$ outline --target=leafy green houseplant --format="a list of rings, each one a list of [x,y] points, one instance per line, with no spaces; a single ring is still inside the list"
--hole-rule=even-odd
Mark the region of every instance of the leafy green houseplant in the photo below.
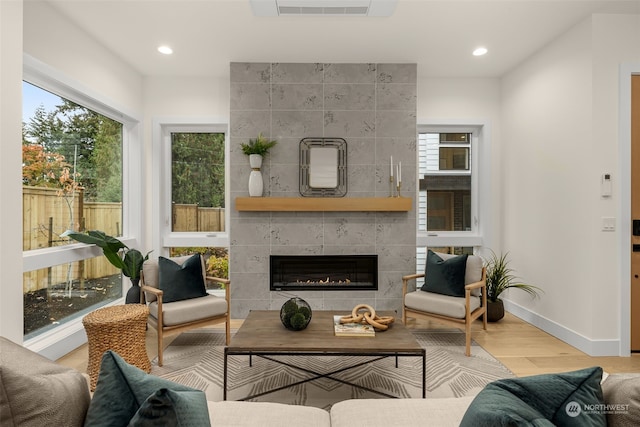
[[[271,148],[273,148],[278,142],[274,140],[270,140],[264,136],[260,133],[255,139],[250,139],[248,143],[242,143],[241,148],[244,154],[247,155],[258,154],[256,155],[266,156]]]
[[[139,250],[130,248],[116,238],[105,234],[104,232],[96,230],[87,231],[86,233],[67,230],[60,236],[65,237],[69,237],[81,243],[94,244],[102,249],[105,256],[112,265],[121,270],[124,276],[129,277],[133,286],[127,293],[125,303],[140,303],[140,298],[139,286],[140,274],[143,264],[148,258],[150,251],[144,256]]]
[[[500,295],[506,290],[511,288],[520,289],[528,293],[534,298],[539,296],[539,292],[543,292],[541,289],[533,285],[522,283],[518,281],[518,277],[514,274],[514,270],[509,267],[508,253],[498,255],[491,250],[491,255],[486,262],[486,278],[487,300],[487,321],[498,321],[504,317],[504,307]]]

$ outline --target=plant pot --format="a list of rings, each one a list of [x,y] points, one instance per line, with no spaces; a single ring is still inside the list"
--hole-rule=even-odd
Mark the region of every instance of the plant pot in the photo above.
[[[490,301],[487,301],[487,311],[486,313],[488,322],[496,322],[500,320],[504,317],[504,305],[502,300],[498,300],[494,302]]]
[[[261,197],[263,193],[263,180],[262,175],[260,169],[262,162],[262,156],[257,154],[251,154],[249,158],[250,165],[252,169],[250,173],[248,184],[249,196],[252,197]]]
[[[140,304],[140,289],[139,282],[140,278],[132,279],[131,280],[132,285],[127,292],[125,299],[125,304]]]
[[[304,330],[308,325],[312,316],[312,310],[308,303],[304,300],[298,297],[294,297],[285,302],[281,308],[280,313],[280,318],[283,325],[288,329],[294,331]]]

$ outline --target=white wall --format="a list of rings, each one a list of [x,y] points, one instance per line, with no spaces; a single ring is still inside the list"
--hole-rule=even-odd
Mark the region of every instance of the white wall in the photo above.
[[[22,267],[22,208],[21,199],[22,195],[21,180],[21,103],[22,89],[21,85],[22,69],[22,1],[0,1],[0,86],[0,149],[2,153],[0,157],[0,234],[0,335],[19,343],[23,341]]]
[[[527,282],[542,287],[545,292],[540,300],[532,300],[522,292],[508,294],[514,309],[542,328],[592,355],[618,354],[620,283],[619,271],[618,232],[601,231],[603,215],[619,218],[619,193],[608,199],[600,196],[600,178],[602,173],[611,173],[615,180],[618,176],[617,133],[618,65],[625,55],[633,56],[638,35],[634,22],[623,16],[596,16],[579,24],[504,77],[502,83],[502,117],[503,223],[504,249],[510,252],[514,268]]]
[[[46,2],[30,2],[24,2],[24,52],[55,69],[68,78],[76,81],[78,86],[86,88],[89,95],[95,94],[113,101],[111,105],[135,116],[142,112],[142,76],[112,52],[97,42]]]

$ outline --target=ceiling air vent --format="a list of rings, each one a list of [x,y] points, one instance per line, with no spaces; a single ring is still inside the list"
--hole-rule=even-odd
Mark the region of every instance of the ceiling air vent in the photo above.
[[[254,15],[261,16],[323,15],[332,16],[390,16],[395,9],[397,0],[250,0],[250,2]]]

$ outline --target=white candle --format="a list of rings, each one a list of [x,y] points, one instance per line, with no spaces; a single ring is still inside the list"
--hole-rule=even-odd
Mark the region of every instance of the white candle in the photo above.
[[[400,165],[396,166],[396,186],[398,186],[400,182],[399,166]]]
[[[390,156],[390,177],[392,178],[394,174],[393,173],[393,156]]]
[[[398,182],[400,183],[402,181],[401,176],[402,175],[401,170],[401,162],[399,162],[398,165]]]

